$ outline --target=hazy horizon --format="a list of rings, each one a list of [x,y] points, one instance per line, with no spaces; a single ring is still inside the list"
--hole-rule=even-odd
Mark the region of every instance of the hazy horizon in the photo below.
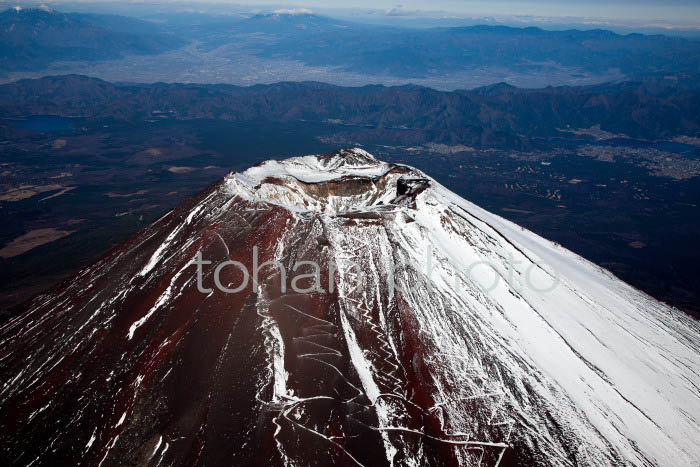
[[[597,27],[611,27],[675,29],[700,29],[700,3],[692,0],[676,0],[672,2],[617,0],[610,2],[599,0],[573,1],[540,0],[533,2],[518,0],[497,1],[469,0],[436,0],[429,3],[413,0],[400,1],[384,0],[375,1],[354,0],[338,5],[318,0],[286,1],[249,0],[242,2],[219,0],[186,1],[174,0],[139,1],[83,0],[11,1],[1,0],[0,9],[6,9],[16,5],[31,6],[44,4],[58,8],[67,8],[72,10],[105,9],[116,9],[127,15],[130,9],[136,13],[152,8],[157,9],[167,5],[175,11],[210,12],[220,13],[228,9],[232,11],[277,11],[302,12],[307,11],[322,14],[370,19],[377,21],[403,21],[477,19],[491,20],[504,23],[543,24],[570,24]]]
[[[352,0],[343,4],[343,8],[357,8],[384,9],[391,14],[418,14],[429,11],[443,11],[458,14],[483,14],[549,16],[561,18],[576,17],[623,19],[628,20],[681,20],[686,21],[691,20],[700,21],[700,3],[688,0],[677,0],[673,2],[618,0],[612,2],[601,0],[571,1],[539,0],[535,2],[514,0],[507,1],[435,0],[428,3],[423,1],[411,0],[394,1],[388,0],[371,1],[365,0]],[[317,0],[295,1],[278,0],[273,2],[250,0],[245,3],[252,5],[285,5],[291,7],[302,7],[331,8],[327,2]],[[219,3],[236,3],[234,2],[215,2]]]

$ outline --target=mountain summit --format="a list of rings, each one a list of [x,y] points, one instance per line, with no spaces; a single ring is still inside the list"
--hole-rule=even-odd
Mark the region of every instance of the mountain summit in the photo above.
[[[0,327],[0,449],[7,465],[223,465],[505,466],[696,465],[700,462],[700,329],[695,321],[636,290],[578,256],[456,196],[427,175],[411,167],[381,162],[361,149],[349,149],[330,154],[269,161],[228,176],[170,212],[51,293],[37,297],[28,309]]]

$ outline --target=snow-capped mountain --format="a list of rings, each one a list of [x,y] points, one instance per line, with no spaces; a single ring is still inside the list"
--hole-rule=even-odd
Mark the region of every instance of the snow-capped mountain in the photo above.
[[[700,327],[693,320],[623,283],[609,273],[565,249],[465,201],[414,168],[381,162],[360,149],[267,162],[240,173],[233,173],[169,213],[51,293],[36,298],[30,308],[0,327],[0,448],[5,465],[22,465],[459,466],[700,466]]]

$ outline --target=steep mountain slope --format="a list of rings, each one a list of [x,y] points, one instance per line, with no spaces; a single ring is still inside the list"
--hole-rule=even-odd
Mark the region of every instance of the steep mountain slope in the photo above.
[[[557,465],[697,465],[700,460],[697,438],[700,433],[700,330],[697,323],[636,290],[578,256],[460,198],[414,168],[380,162],[360,149],[265,163],[225,178],[157,221],[50,294],[38,297],[28,310],[0,327],[0,449],[10,465],[217,465],[473,465],[488,466]],[[215,282],[217,265],[230,259],[240,263],[219,269],[221,286],[240,291],[226,294]],[[279,262],[261,269],[258,282],[244,278],[267,260]],[[318,281],[308,275],[315,268],[304,260],[318,265]],[[212,264],[193,266],[199,254]],[[204,270],[198,285],[197,266]]]
[[[127,54],[145,55],[161,53],[183,45],[185,41],[160,31],[157,25],[134,19],[112,15],[95,15],[57,12],[46,8],[38,9],[22,9],[18,7],[0,12],[0,67],[2,71],[31,70],[40,69],[53,61],[90,61],[119,58]]]

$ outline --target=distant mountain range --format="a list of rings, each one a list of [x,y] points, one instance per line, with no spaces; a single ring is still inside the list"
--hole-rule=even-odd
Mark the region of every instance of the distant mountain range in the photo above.
[[[336,65],[345,69],[410,77],[420,77],[436,73],[454,72],[465,69],[493,66],[515,69],[527,69],[553,67],[575,67],[583,71],[598,72],[617,69],[627,75],[667,71],[700,71],[700,44],[695,41],[657,35],[653,36],[638,34],[621,35],[605,30],[591,30],[547,31],[536,27],[518,28],[502,26],[479,26],[421,29],[409,29],[355,24],[309,14],[293,15],[267,14],[240,21],[230,26],[229,33],[264,33],[264,39],[254,44],[262,56],[281,58],[294,58],[313,65]],[[211,31],[218,44],[222,43],[222,36]]]
[[[17,7],[0,13],[0,70],[9,71],[41,69],[51,62],[62,61],[90,61],[119,58],[131,54],[139,55],[156,54],[184,45],[187,41],[160,30],[155,24],[121,16],[62,13],[47,8],[26,10]]]
[[[192,54],[208,64],[213,57],[236,62],[243,56],[283,62],[283,69],[292,69],[291,61],[314,67],[366,76],[388,76],[404,79],[428,79],[452,73],[482,73],[486,68],[504,77],[524,74],[541,76],[544,83],[551,83],[547,76],[563,74],[571,82],[593,76],[624,76],[635,78],[657,73],[700,72],[700,42],[681,38],[636,34],[622,35],[602,30],[547,31],[537,28],[516,28],[501,26],[480,26],[416,29],[359,24],[311,14],[259,14],[248,18],[198,15],[163,15],[144,21],[114,15],[68,14],[37,9],[19,10],[11,9],[0,14],[0,69],[7,71],[40,71],[52,62],[68,60],[87,62],[118,58],[128,55],[157,54],[190,44],[186,54],[176,62],[178,68],[201,68],[203,63],[192,62]],[[264,72],[251,68],[250,73],[264,77]]]
[[[145,85],[120,85],[82,76],[62,76],[20,81],[0,86],[0,118],[16,118],[34,114],[78,116],[99,120],[139,121],[153,118],[210,119],[237,121],[267,120],[274,121],[331,121],[357,127],[361,131],[379,134],[394,133],[409,143],[418,136],[423,139],[429,133],[437,140],[481,148],[523,149],[533,145],[537,139],[564,135],[559,129],[600,126],[602,130],[635,138],[656,139],[700,135],[700,81],[695,75],[673,75],[636,82],[613,83],[586,87],[553,87],[537,90],[519,89],[503,83],[470,91],[443,92],[417,86],[386,87],[370,86],[351,88],[311,82],[252,86],[159,84]]]

